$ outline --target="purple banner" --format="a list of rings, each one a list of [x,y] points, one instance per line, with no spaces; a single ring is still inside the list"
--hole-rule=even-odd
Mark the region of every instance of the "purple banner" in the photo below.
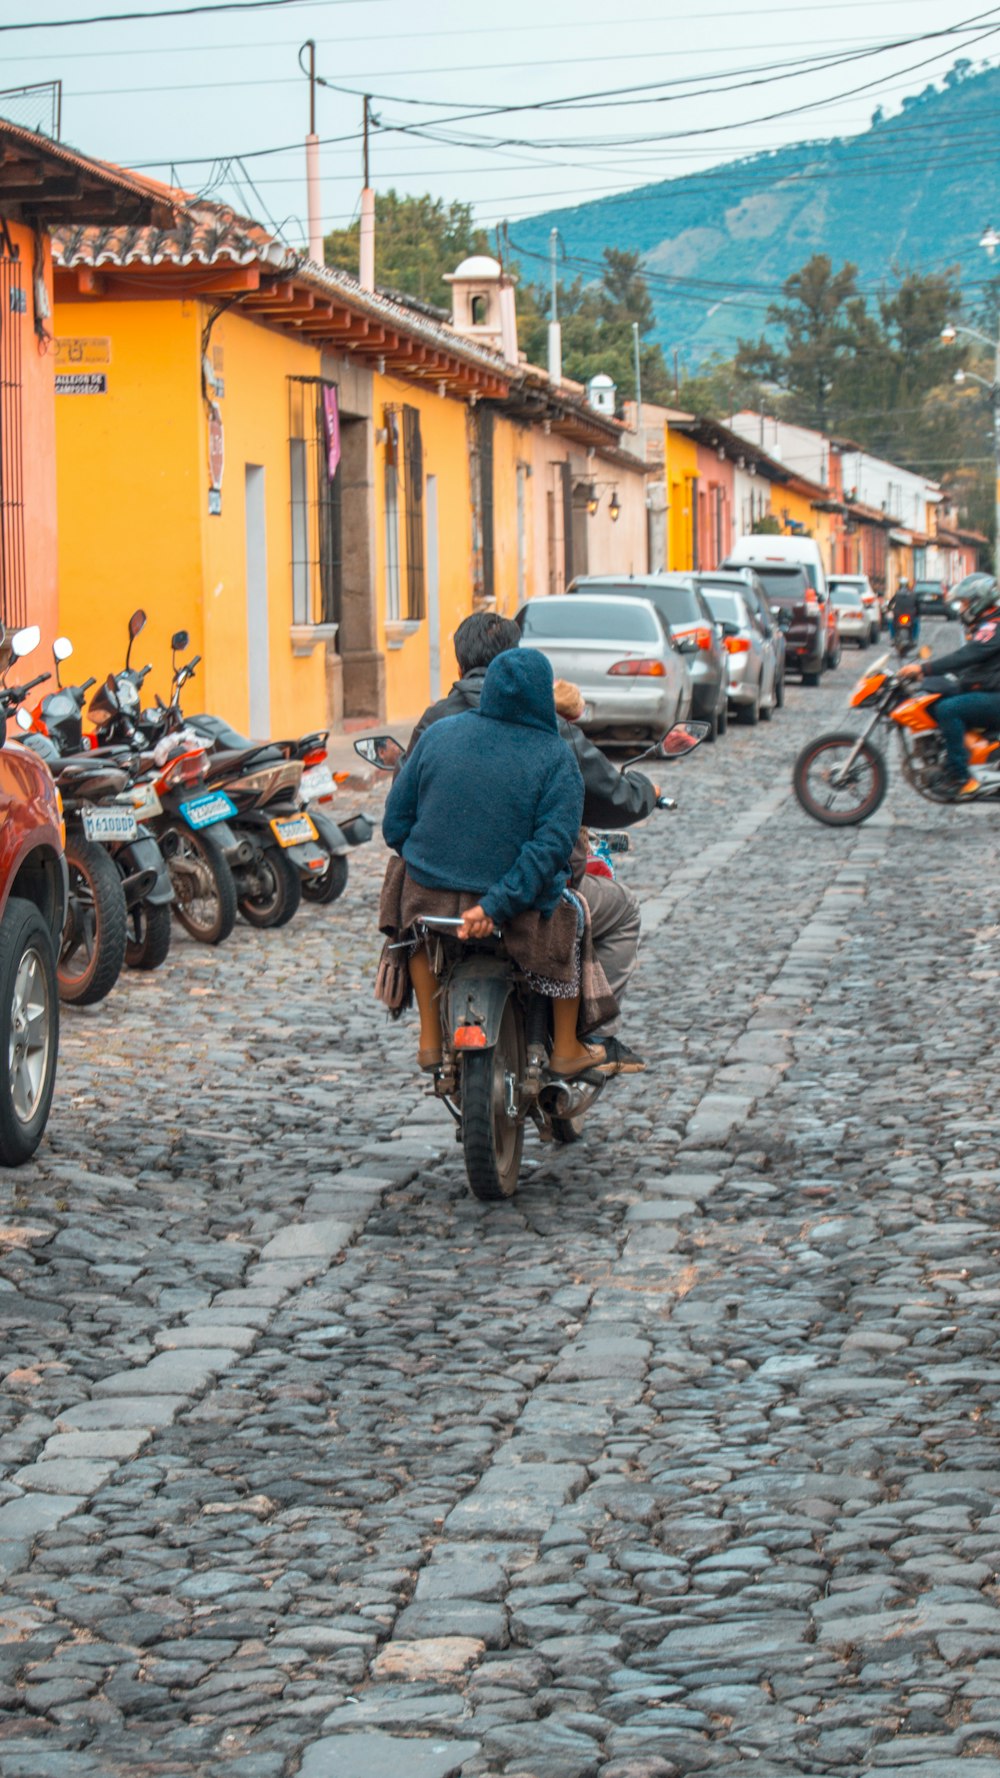
[[[335,386],[328,384],[323,385],[323,407],[329,480],[333,481],[341,456],[340,426],[337,390]]]

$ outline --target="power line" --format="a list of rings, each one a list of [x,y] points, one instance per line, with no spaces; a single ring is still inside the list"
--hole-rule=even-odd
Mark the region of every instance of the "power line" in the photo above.
[[[38,19],[0,25],[0,32],[4,33],[86,27],[95,25],[186,17],[207,14],[221,14],[293,7],[307,4],[309,0],[203,0],[203,3],[174,8],[92,15],[81,18],[56,20]],[[334,5],[353,4],[356,0],[325,0],[325,4]]]

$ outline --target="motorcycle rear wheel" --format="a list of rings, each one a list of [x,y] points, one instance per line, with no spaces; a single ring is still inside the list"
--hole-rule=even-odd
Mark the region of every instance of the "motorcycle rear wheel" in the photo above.
[[[70,1004],[91,1005],[105,998],[116,983],[124,963],[127,932],[127,910],[119,872],[107,849],[101,845],[71,834],[66,845],[70,900],[57,966],[59,998]]]
[[[230,936],[235,925],[237,907],[236,888],[231,869],[220,845],[206,832],[196,832],[180,825],[172,830],[177,836],[177,849],[168,859],[168,867],[175,894],[173,913],[191,937],[202,943],[217,945]]]
[[[498,1202],[514,1195],[518,1181],[524,1138],[524,1121],[507,1115],[509,1077],[516,1083],[524,1073],[523,1033],[515,1013],[513,1001],[508,999],[502,1015],[497,1041],[493,1049],[463,1052],[461,1083],[462,1141],[470,1192],[481,1202]]]
[[[856,734],[838,732],[817,737],[799,752],[793,770],[793,787],[800,806],[817,822],[834,827],[857,825],[871,817],[882,803],[888,787],[887,765],[883,754],[867,740],[863,742],[849,778],[843,785],[831,785],[831,776],[846,763],[847,757],[859,740]],[[844,799],[839,807],[835,802],[837,796]]]
[[[300,905],[302,890],[301,879],[297,869],[278,847],[268,847],[254,864],[255,881],[253,894],[240,895],[239,911],[248,923],[257,928],[274,929],[285,925],[293,918]]]
[[[125,962],[127,967],[147,971],[155,970],[162,965],[169,953],[172,933],[171,907],[169,903],[151,905],[146,902],[141,902],[129,911]]]
[[[303,879],[301,885],[303,898],[312,904],[328,905],[340,898],[346,887],[348,879],[348,859],[342,855],[330,855],[326,870],[318,876]]]

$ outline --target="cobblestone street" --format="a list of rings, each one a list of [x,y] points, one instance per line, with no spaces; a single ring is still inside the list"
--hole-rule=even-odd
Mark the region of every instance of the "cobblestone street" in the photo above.
[[[550,1153],[529,1136],[519,1195],[498,1208],[471,1199],[449,1119],[414,1074],[415,1027],[390,1025],[372,998],[380,843],[354,854],[346,898],[270,934],[239,928],[218,954],[177,936],[162,971],[126,977],[103,1007],[64,1011],[61,1068],[49,1133],[35,1161],[0,1183],[0,1775],[11,1778],[653,1778],[750,1771],[757,1777],[996,1778],[1000,1756],[997,1198],[1000,1118],[995,1109],[1000,932],[993,811],[934,808],[899,780],[866,828],[832,833],[810,822],[791,797],[791,760],[808,736],[838,726],[861,659],[852,649],[818,691],[790,686],[786,709],[662,774],[681,808],[638,829],[621,874],[644,900],[644,953],[624,1032],[651,1060],[647,1076],[610,1085],[577,1147]]]

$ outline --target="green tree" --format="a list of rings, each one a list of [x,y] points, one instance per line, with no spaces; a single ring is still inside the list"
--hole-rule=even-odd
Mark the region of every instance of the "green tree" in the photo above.
[[[376,280],[379,288],[395,290],[450,309],[449,287],[443,282],[444,275],[454,271],[461,260],[471,254],[489,252],[488,236],[474,224],[470,206],[456,202],[448,204],[427,194],[407,197],[391,189],[375,196],[375,248]],[[345,229],[332,231],[324,238],[325,263],[356,276],[359,262],[359,221]]]
[[[561,325],[563,370],[566,377],[584,384],[596,373],[605,372],[616,382],[620,400],[635,398],[635,353],[633,323],[638,323],[640,334],[640,366],[643,400],[668,404],[672,397],[672,386],[660,346],[645,339],[656,323],[646,282],[641,273],[639,255],[607,249],[600,281],[585,284],[581,278],[557,286],[558,313]],[[530,362],[544,365],[547,361],[547,335],[551,296],[545,287],[527,284],[518,289],[519,344]]]
[[[823,432],[830,430],[831,400],[846,360],[867,342],[868,316],[856,285],[857,267],[847,261],[836,274],[827,255],[817,254],[783,283],[784,302],[768,306],[767,326],[784,330],[780,344],[763,335],[758,342],[740,341],[736,362],[742,374],[775,382],[788,395],[787,416]]]

